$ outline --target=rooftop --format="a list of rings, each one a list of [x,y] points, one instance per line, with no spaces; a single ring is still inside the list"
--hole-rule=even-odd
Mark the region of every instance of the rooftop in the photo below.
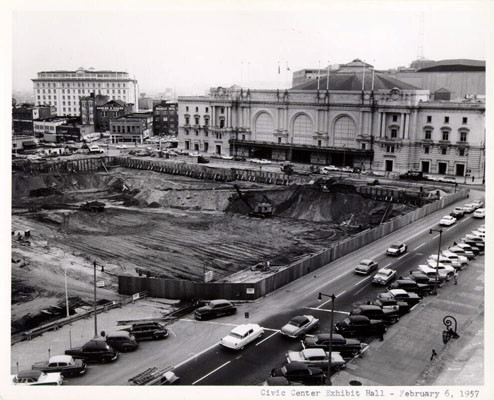
[[[447,59],[433,62],[428,65],[424,68],[418,69],[418,72],[450,72],[454,71],[459,72],[480,71],[485,72],[486,68],[486,62],[482,60],[462,59]]]

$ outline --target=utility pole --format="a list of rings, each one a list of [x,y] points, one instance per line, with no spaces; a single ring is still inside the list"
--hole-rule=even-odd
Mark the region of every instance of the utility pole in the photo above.
[[[97,305],[96,300],[97,302],[96,289],[96,261],[93,262],[94,272],[94,330],[95,338],[99,337],[98,336],[97,323]]]
[[[328,381],[328,385],[331,386],[332,385],[331,378],[331,374],[332,352],[333,330],[334,305],[336,296],[334,294],[330,295],[329,295],[319,292],[318,298],[318,302],[322,300],[322,296],[329,297],[331,300],[332,309],[331,307],[330,329],[329,354],[328,367],[328,375],[327,377]]]
[[[438,250],[436,267],[435,276],[435,281],[433,294],[437,296],[438,282],[438,274],[440,255],[441,247],[442,229],[430,229],[430,235],[434,232],[438,232],[439,234],[439,239]]]

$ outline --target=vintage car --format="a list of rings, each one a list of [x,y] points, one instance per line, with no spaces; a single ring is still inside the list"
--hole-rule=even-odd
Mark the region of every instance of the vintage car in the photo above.
[[[127,352],[135,350],[138,348],[138,344],[136,338],[128,332],[122,331],[117,332],[109,333],[106,336],[106,342],[113,348],[118,351],[123,352]]]
[[[138,341],[149,339],[157,340],[166,338],[168,335],[168,331],[165,326],[157,322],[139,322],[134,324],[126,330]]]
[[[197,320],[203,320],[221,317],[223,316],[235,314],[237,309],[230,301],[224,300],[212,300],[202,307],[196,309],[194,315]]]
[[[485,218],[485,208],[479,208],[473,212],[473,218]]]
[[[330,338],[332,343],[331,349],[340,353],[344,357],[350,356],[351,357],[360,353],[365,348],[366,344],[357,339],[346,338],[340,334],[333,333],[332,338],[330,333],[320,333],[313,336],[307,335],[302,343],[304,347],[308,349],[313,348],[320,348],[329,351]]]
[[[309,349],[304,349],[300,351],[289,351],[286,355],[286,359],[288,363],[297,362],[301,362],[310,367],[315,367],[323,369],[328,367],[329,357],[329,353],[323,349],[319,348],[311,348]],[[345,361],[339,352],[332,351],[331,356],[331,369],[335,371],[339,370],[345,367]]]
[[[456,223],[456,218],[450,215],[445,215],[447,216],[444,216],[440,219],[439,224],[442,226],[450,226]]]
[[[69,349],[65,351],[65,355],[69,355],[77,359],[82,359],[88,362],[100,362],[104,363],[107,362],[114,361],[119,357],[119,353],[107,344],[105,340],[99,339],[92,339],[82,346]]]
[[[300,316],[297,316],[291,319],[287,324],[282,327],[280,332],[284,335],[291,338],[298,338],[310,331],[316,328],[319,324],[319,320],[311,315],[304,315]]]
[[[263,328],[256,324],[244,324],[238,326],[231,330],[229,334],[220,340],[220,344],[225,347],[235,350],[241,350],[248,344],[253,341],[262,336],[264,332]]]
[[[350,312],[350,315],[358,315],[365,316],[373,320],[381,320],[387,323],[396,323],[400,317],[399,310],[395,310],[385,309],[376,305],[362,304],[355,308]]]
[[[429,285],[425,284],[419,283],[412,279],[398,279],[389,286],[388,289],[402,289],[408,292],[415,293],[421,297],[422,297],[430,293],[431,289]]]
[[[27,386],[36,385],[61,385],[63,382],[63,377],[60,372],[46,373],[40,370],[25,370],[20,372],[12,377],[12,382],[16,385],[29,385]]]
[[[286,378],[290,382],[301,383],[305,385],[321,385],[325,384],[326,376],[322,369],[309,367],[305,364],[300,362],[292,362],[280,368],[272,369],[271,374],[272,377],[277,377],[281,376]]]
[[[369,319],[368,317],[360,315],[352,315],[339,322],[335,325],[336,332],[341,334],[351,336],[361,336],[378,335],[383,334],[386,330],[383,320],[379,320]]]
[[[396,277],[396,271],[391,269],[385,268],[381,268],[373,278],[372,283],[383,285],[386,285]]]
[[[381,298],[385,298],[390,296],[397,300],[403,301],[407,302],[410,306],[412,306],[418,303],[421,299],[421,297],[415,293],[410,293],[402,289],[392,289],[387,292],[378,294],[378,299]]]
[[[407,246],[405,243],[395,242],[386,250],[386,253],[387,255],[396,256],[400,255],[406,252],[407,250]]]
[[[360,261],[359,265],[354,269],[354,272],[358,274],[365,275],[369,274],[373,271],[377,270],[379,264],[375,261],[370,259],[365,259],[361,261]]]
[[[47,361],[42,362],[38,362],[32,365],[32,370],[39,370],[43,372],[48,373],[56,372],[61,373],[63,377],[72,376],[77,376],[82,375],[86,373],[87,369],[86,363],[82,360],[78,359],[76,361],[73,357],[66,355],[56,355],[58,356],[53,356]]]

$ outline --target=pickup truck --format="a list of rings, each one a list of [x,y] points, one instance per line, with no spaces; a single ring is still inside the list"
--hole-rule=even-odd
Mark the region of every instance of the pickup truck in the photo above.
[[[65,351],[65,355],[69,355],[76,359],[80,359],[84,360],[88,362],[99,362],[103,363],[107,362],[114,361],[119,357],[119,353],[111,347],[103,340],[94,339],[89,341],[81,347],[76,347]]]

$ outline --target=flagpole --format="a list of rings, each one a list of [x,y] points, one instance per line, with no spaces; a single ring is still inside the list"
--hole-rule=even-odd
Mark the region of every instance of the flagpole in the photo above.
[[[364,91],[365,87],[365,61],[363,61],[363,74],[362,87],[362,91]]]
[[[326,89],[328,92],[329,88],[329,73],[330,63],[328,60],[327,73],[327,80]]]
[[[373,92],[374,88],[374,84],[375,70],[375,60],[373,60],[373,65],[374,63],[372,71],[372,84],[371,89]]]
[[[319,92],[320,86],[320,61],[318,61],[318,65],[317,78],[317,89]]]

